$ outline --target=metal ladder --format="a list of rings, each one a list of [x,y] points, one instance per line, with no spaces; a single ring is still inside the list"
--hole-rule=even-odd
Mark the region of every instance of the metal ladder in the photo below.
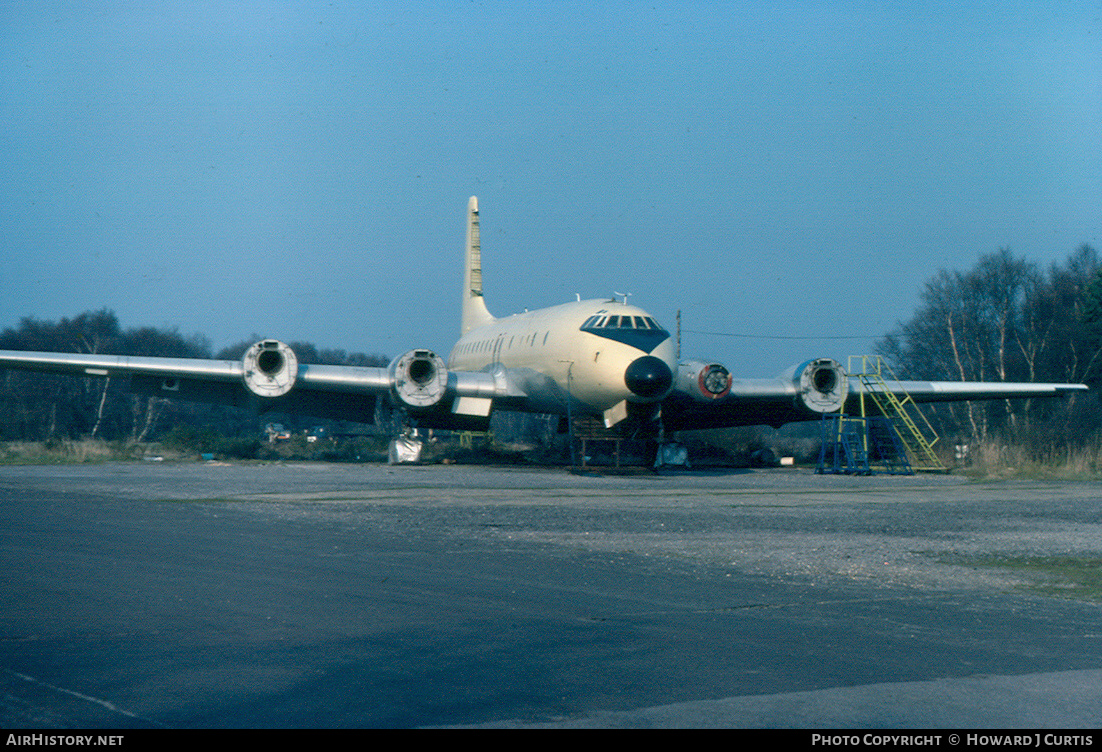
[[[821,431],[822,441],[816,473],[870,475],[872,471],[868,461],[868,454],[866,448],[867,424],[865,418],[857,418],[841,414],[824,414]]]
[[[941,463],[933,449],[938,439],[935,431],[919,410],[910,395],[902,391],[894,392],[889,389],[884,378],[885,372],[892,381],[899,381],[881,356],[850,356],[847,369],[850,376],[859,380],[863,387],[860,397],[861,415],[867,418],[869,411],[865,401],[866,395],[898,439],[905,454],[905,461],[910,470],[933,472],[946,472],[947,468]],[[855,369],[855,363],[861,364]]]

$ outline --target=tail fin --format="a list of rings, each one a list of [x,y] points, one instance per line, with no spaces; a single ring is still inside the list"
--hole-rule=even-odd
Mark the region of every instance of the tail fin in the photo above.
[[[468,210],[463,294],[462,299],[461,334],[465,334],[471,330],[494,320],[486,308],[483,296],[478,206],[477,197],[473,196],[469,199]]]

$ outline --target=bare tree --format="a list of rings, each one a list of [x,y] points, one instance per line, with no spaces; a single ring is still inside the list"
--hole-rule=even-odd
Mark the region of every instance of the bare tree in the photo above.
[[[992,381],[1043,381],[1074,382],[1102,377],[1102,264],[1091,246],[1082,245],[1062,264],[1053,264],[1045,274],[1033,263],[1004,248],[980,257],[972,268],[961,272],[942,270],[925,283],[919,307],[911,318],[877,344],[876,351],[888,358],[899,373],[905,377]],[[942,406],[943,425],[951,425],[954,419],[966,423],[973,437],[984,440],[996,430],[1017,434],[1026,429],[1035,415],[1049,415],[1058,408],[1007,401],[1000,405],[967,403],[963,409]]]

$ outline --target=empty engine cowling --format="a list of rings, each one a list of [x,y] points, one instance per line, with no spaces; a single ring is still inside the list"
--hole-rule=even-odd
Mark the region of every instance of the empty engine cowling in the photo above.
[[[806,362],[796,367],[793,373],[793,382],[797,390],[797,398],[801,404],[809,410],[816,413],[826,413],[838,411],[844,405],[848,389],[848,378],[843,368],[838,362],[828,358],[823,358]]]
[[[287,394],[294,386],[298,373],[298,361],[292,349],[284,343],[276,340],[262,340],[249,347],[243,358],[243,379],[246,386],[253,394],[266,398],[275,398]]]
[[[388,368],[393,396],[397,403],[408,408],[423,409],[432,407],[441,402],[447,391],[448,374],[444,361],[430,350],[411,350],[392,361]]]
[[[732,378],[728,370],[720,364],[694,360],[680,363],[678,367],[677,378],[677,391],[691,396],[695,400],[705,402],[711,402],[724,398],[730,393]]]

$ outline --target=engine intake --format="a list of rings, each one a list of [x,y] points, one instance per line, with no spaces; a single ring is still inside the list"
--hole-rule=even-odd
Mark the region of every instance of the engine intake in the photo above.
[[[408,408],[419,409],[431,408],[441,402],[447,392],[448,374],[444,361],[430,350],[411,350],[392,361],[388,368],[392,392],[397,403]]]
[[[722,399],[729,394],[732,383],[732,376],[725,367],[720,364],[694,360],[680,363],[678,367],[677,380],[677,390],[681,393],[690,395],[694,400],[707,403]]]
[[[251,346],[246,352],[243,358],[243,379],[246,387],[255,395],[265,398],[275,398],[287,394],[294,386],[298,373],[298,361],[292,349],[284,343],[276,340],[263,340]]]
[[[793,374],[793,382],[797,390],[797,399],[807,409],[816,413],[828,413],[840,410],[845,402],[848,390],[848,378],[843,368],[838,362],[828,358],[822,358],[806,362],[796,367]]]

